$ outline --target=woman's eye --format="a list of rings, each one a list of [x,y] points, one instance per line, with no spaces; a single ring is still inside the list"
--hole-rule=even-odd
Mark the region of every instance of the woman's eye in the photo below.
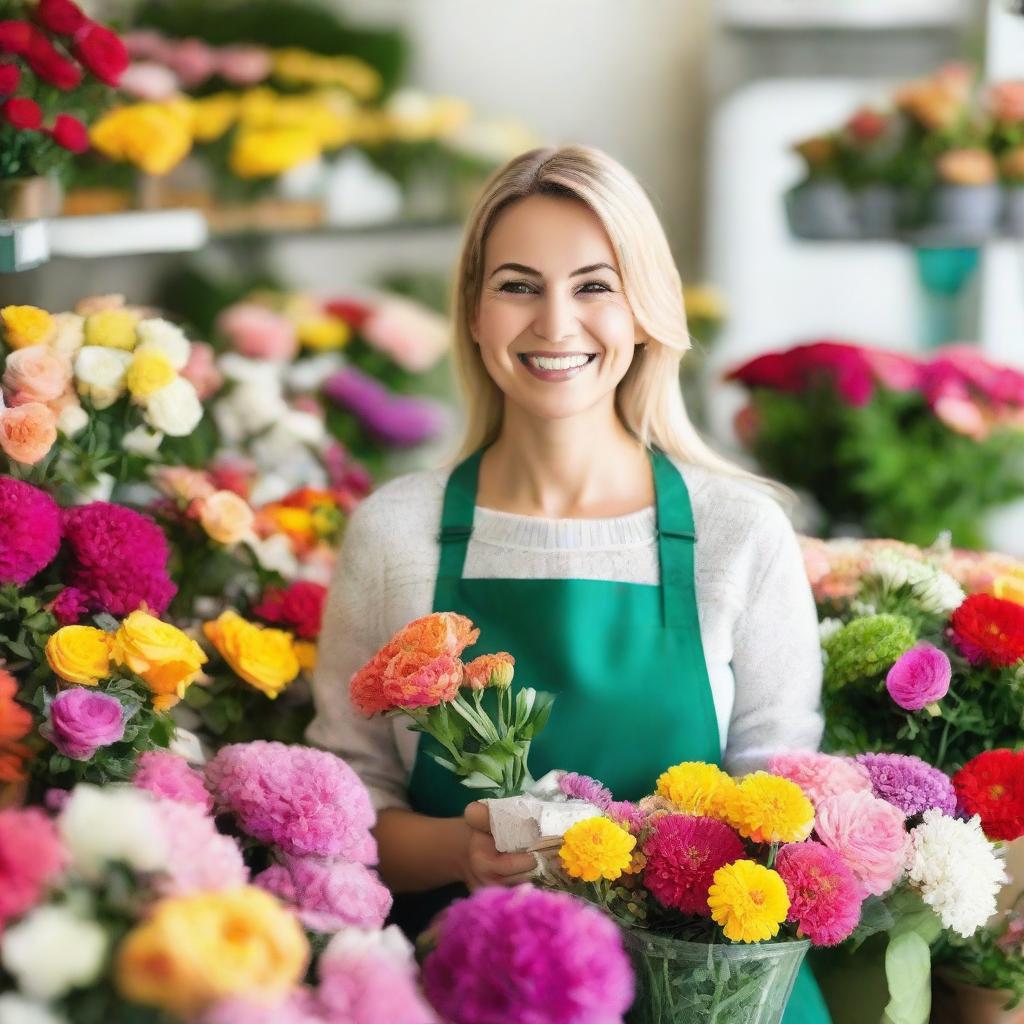
[[[611,290],[602,282],[596,281],[587,282],[587,283],[578,290],[581,292],[585,292],[591,289],[594,289],[593,293],[607,292]]]
[[[533,291],[532,286],[525,282],[519,281],[508,281],[499,286],[498,290],[504,292],[515,294],[529,294]]]
[[[536,293],[536,287],[528,282],[520,281],[506,281],[498,287],[498,291],[513,294],[532,294]],[[612,291],[609,287],[600,281],[592,281],[586,283],[576,290],[576,294],[595,294]]]

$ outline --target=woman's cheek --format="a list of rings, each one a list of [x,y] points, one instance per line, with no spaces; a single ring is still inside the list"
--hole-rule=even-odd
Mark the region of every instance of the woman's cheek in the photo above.
[[[581,323],[587,332],[607,348],[632,347],[635,341],[636,333],[632,313],[628,308],[612,302],[592,303],[581,316]]]

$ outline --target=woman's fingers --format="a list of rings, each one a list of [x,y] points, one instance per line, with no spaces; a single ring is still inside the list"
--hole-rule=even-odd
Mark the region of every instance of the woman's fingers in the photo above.
[[[464,813],[464,819],[469,826],[476,831],[490,834],[490,825],[489,812],[487,806],[479,801],[475,801],[466,806]]]

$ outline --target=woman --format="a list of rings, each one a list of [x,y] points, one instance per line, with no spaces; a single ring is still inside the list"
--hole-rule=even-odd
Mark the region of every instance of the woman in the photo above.
[[[679,363],[689,344],[679,278],[662,227],[644,190],[626,170],[599,150],[568,146],[524,153],[492,176],[468,221],[454,292],[455,362],[468,413],[465,438],[456,469],[408,474],[380,487],[351,517],[327,605],[309,740],[337,751],[358,771],[376,801],[381,875],[399,896],[395,905],[404,926],[413,931],[464,887],[522,882],[535,868],[531,854],[498,854],[489,833],[486,808],[430,759],[400,719],[365,720],[348,702],[347,680],[399,627],[434,610],[466,614],[482,632],[471,654],[508,649],[516,658],[515,682],[557,693],[553,717],[530,751],[534,777],[556,767],[596,776],[621,800],[643,796],[666,766],[684,760],[723,761],[734,774],[762,766],[772,752],[818,746],[821,669],[816,616],[793,529],[766,486],[707,449],[686,417],[679,385]],[[827,1022],[828,1016],[808,974],[798,987],[787,1022]]]

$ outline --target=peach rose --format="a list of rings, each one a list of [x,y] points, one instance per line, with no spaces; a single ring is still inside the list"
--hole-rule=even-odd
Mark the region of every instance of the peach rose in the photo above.
[[[213,540],[226,545],[236,544],[252,533],[255,516],[252,509],[246,501],[231,490],[218,490],[201,502],[200,521],[205,531]]]
[[[12,352],[8,357],[3,377],[3,384],[10,397],[11,405],[20,405],[30,402],[48,403],[57,399],[66,392],[71,382],[72,374],[71,363],[67,356],[43,346],[32,346]]]
[[[937,159],[936,166],[939,176],[943,181],[951,184],[971,186],[991,184],[997,177],[997,164],[994,156],[988,150],[968,148],[948,150]]]
[[[56,417],[48,407],[37,401],[0,411],[0,448],[11,460],[25,464],[36,464],[49,452],[57,437]]]

